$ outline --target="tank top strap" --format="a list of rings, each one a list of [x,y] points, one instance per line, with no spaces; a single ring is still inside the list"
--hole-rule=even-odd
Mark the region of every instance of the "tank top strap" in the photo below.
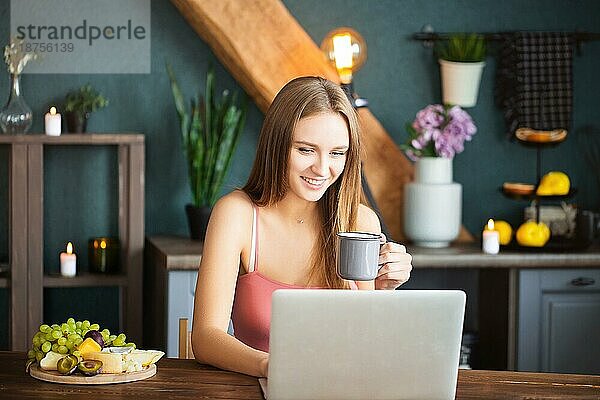
[[[249,261],[248,270],[249,274],[251,272],[257,271],[258,245],[258,209],[256,205],[253,205],[253,217],[252,226],[251,247]]]

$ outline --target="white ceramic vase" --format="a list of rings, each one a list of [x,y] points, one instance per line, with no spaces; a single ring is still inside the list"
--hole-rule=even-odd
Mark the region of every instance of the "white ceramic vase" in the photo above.
[[[467,63],[459,62],[453,62],[439,59],[442,85],[442,96],[444,104],[458,105],[462,107],[472,107],[476,105],[478,95],[482,72],[486,62],[471,62]]]
[[[406,184],[404,194],[404,231],[407,237],[413,241],[416,245],[424,247],[448,247],[450,242],[458,237],[461,223],[462,195],[462,185],[453,182],[452,159],[440,157],[424,157],[415,162],[415,182]]]

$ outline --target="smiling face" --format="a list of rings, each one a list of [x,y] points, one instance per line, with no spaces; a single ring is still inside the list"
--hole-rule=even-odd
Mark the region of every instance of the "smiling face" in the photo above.
[[[346,154],[349,148],[349,134],[347,124],[344,118],[338,114],[332,113],[322,113],[300,119],[293,133],[288,172],[288,196],[292,195],[300,199],[313,202],[318,201],[326,191],[340,176],[344,169],[346,161]]]

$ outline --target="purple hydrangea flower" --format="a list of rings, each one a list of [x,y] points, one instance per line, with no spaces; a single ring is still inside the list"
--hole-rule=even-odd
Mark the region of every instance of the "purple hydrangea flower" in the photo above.
[[[416,138],[413,134],[404,148],[407,155],[413,161],[425,155],[429,156],[433,155],[439,157],[452,158],[456,155],[464,151],[464,141],[470,141],[477,130],[475,125],[470,115],[459,106],[455,106],[445,107],[439,104],[432,104],[419,111],[411,125],[416,133]],[[433,150],[434,154],[430,154]]]
[[[405,152],[405,153],[410,160],[414,162],[416,162],[419,158],[412,150],[408,149]]]
[[[415,123],[414,121],[413,127],[418,130],[420,129],[435,128],[439,128],[444,120],[444,110],[443,106],[435,104],[437,105],[430,105],[425,108],[417,113]]]

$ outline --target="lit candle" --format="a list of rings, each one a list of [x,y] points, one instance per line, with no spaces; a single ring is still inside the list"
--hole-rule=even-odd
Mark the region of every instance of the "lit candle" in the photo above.
[[[494,229],[494,223],[493,219],[489,219],[486,227],[483,232],[482,243],[482,249],[484,253],[491,254],[499,254],[499,232]]]
[[[73,253],[73,247],[71,241],[67,245],[66,252],[60,252],[60,267],[61,275],[67,277],[74,277],[76,274],[76,254]]]
[[[59,136],[61,133],[61,114],[57,112],[55,107],[51,107],[48,113],[45,114],[45,134],[52,136]]]
[[[90,272],[107,273],[117,272],[119,267],[119,242],[117,238],[111,237],[99,237],[97,238],[91,238],[88,243],[88,264]]]

